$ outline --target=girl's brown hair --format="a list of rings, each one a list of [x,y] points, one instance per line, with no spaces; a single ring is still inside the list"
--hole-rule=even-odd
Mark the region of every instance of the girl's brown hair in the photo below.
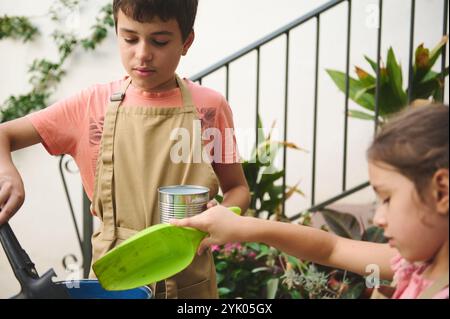
[[[176,19],[179,25],[181,32],[183,41],[186,40],[193,29],[196,17],[198,5],[198,0],[113,0],[113,12],[117,31],[118,10],[122,10],[124,14],[134,20],[142,23],[149,22],[157,17],[164,21],[168,21],[170,19]]]
[[[437,170],[449,167],[449,108],[445,105],[430,105],[414,108],[411,107],[406,111],[390,121],[384,126],[372,144],[367,153],[369,161],[374,162],[383,162],[393,167],[400,173],[412,181],[421,199],[426,202],[426,190],[433,176]]]

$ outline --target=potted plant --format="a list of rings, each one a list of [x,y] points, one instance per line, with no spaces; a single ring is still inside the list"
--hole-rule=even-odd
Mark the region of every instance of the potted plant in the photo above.
[[[439,73],[432,70],[432,69],[438,58],[442,53],[448,40],[448,36],[444,36],[437,46],[431,51],[422,44],[415,50],[415,58],[413,67],[412,84],[410,88],[403,88],[403,81],[402,68],[396,57],[392,47],[389,49],[386,61],[386,65],[381,65],[380,70],[379,111],[379,123],[385,122],[389,117],[407,107],[409,98],[412,105],[419,105],[430,104],[430,102],[442,102],[443,98],[442,94],[444,85],[443,78],[449,75],[449,69],[447,66],[443,73]],[[355,70],[358,79],[349,77],[350,84],[349,89],[349,98],[366,110],[362,111],[351,109],[348,115],[354,118],[366,120],[374,120],[375,116],[377,77],[373,75],[356,65]],[[340,90],[345,93],[347,77],[346,73],[339,71],[330,69],[326,71]],[[376,62],[366,56],[365,58],[375,73],[377,73],[378,66]]]

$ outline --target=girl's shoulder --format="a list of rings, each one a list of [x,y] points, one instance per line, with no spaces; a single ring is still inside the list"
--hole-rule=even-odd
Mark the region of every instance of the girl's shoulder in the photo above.
[[[394,272],[394,282],[396,286],[396,290],[393,297],[395,299],[416,299],[428,288],[434,283],[434,282],[423,277],[423,274],[428,265],[427,263],[412,263],[403,258],[401,255],[396,255],[391,261],[391,266]],[[449,289],[448,286],[433,296],[433,299],[445,299],[449,297]]]

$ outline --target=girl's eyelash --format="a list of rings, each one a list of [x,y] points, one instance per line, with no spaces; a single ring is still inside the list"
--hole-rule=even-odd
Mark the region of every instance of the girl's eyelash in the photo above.
[[[390,198],[386,198],[388,199],[383,200],[383,204],[388,204],[390,202]]]

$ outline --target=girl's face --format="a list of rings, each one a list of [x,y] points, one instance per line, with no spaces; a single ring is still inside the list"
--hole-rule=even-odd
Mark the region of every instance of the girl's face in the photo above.
[[[371,183],[380,200],[375,216],[374,221],[376,225],[384,229],[385,237],[389,239],[389,244],[397,249],[404,258],[411,262],[428,261],[432,259],[444,245],[448,240],[448,217],[438,213],[424,203],[420,198],[413,182],[398,172],[392,167],[384,163],[369,163],[369,174]]]

